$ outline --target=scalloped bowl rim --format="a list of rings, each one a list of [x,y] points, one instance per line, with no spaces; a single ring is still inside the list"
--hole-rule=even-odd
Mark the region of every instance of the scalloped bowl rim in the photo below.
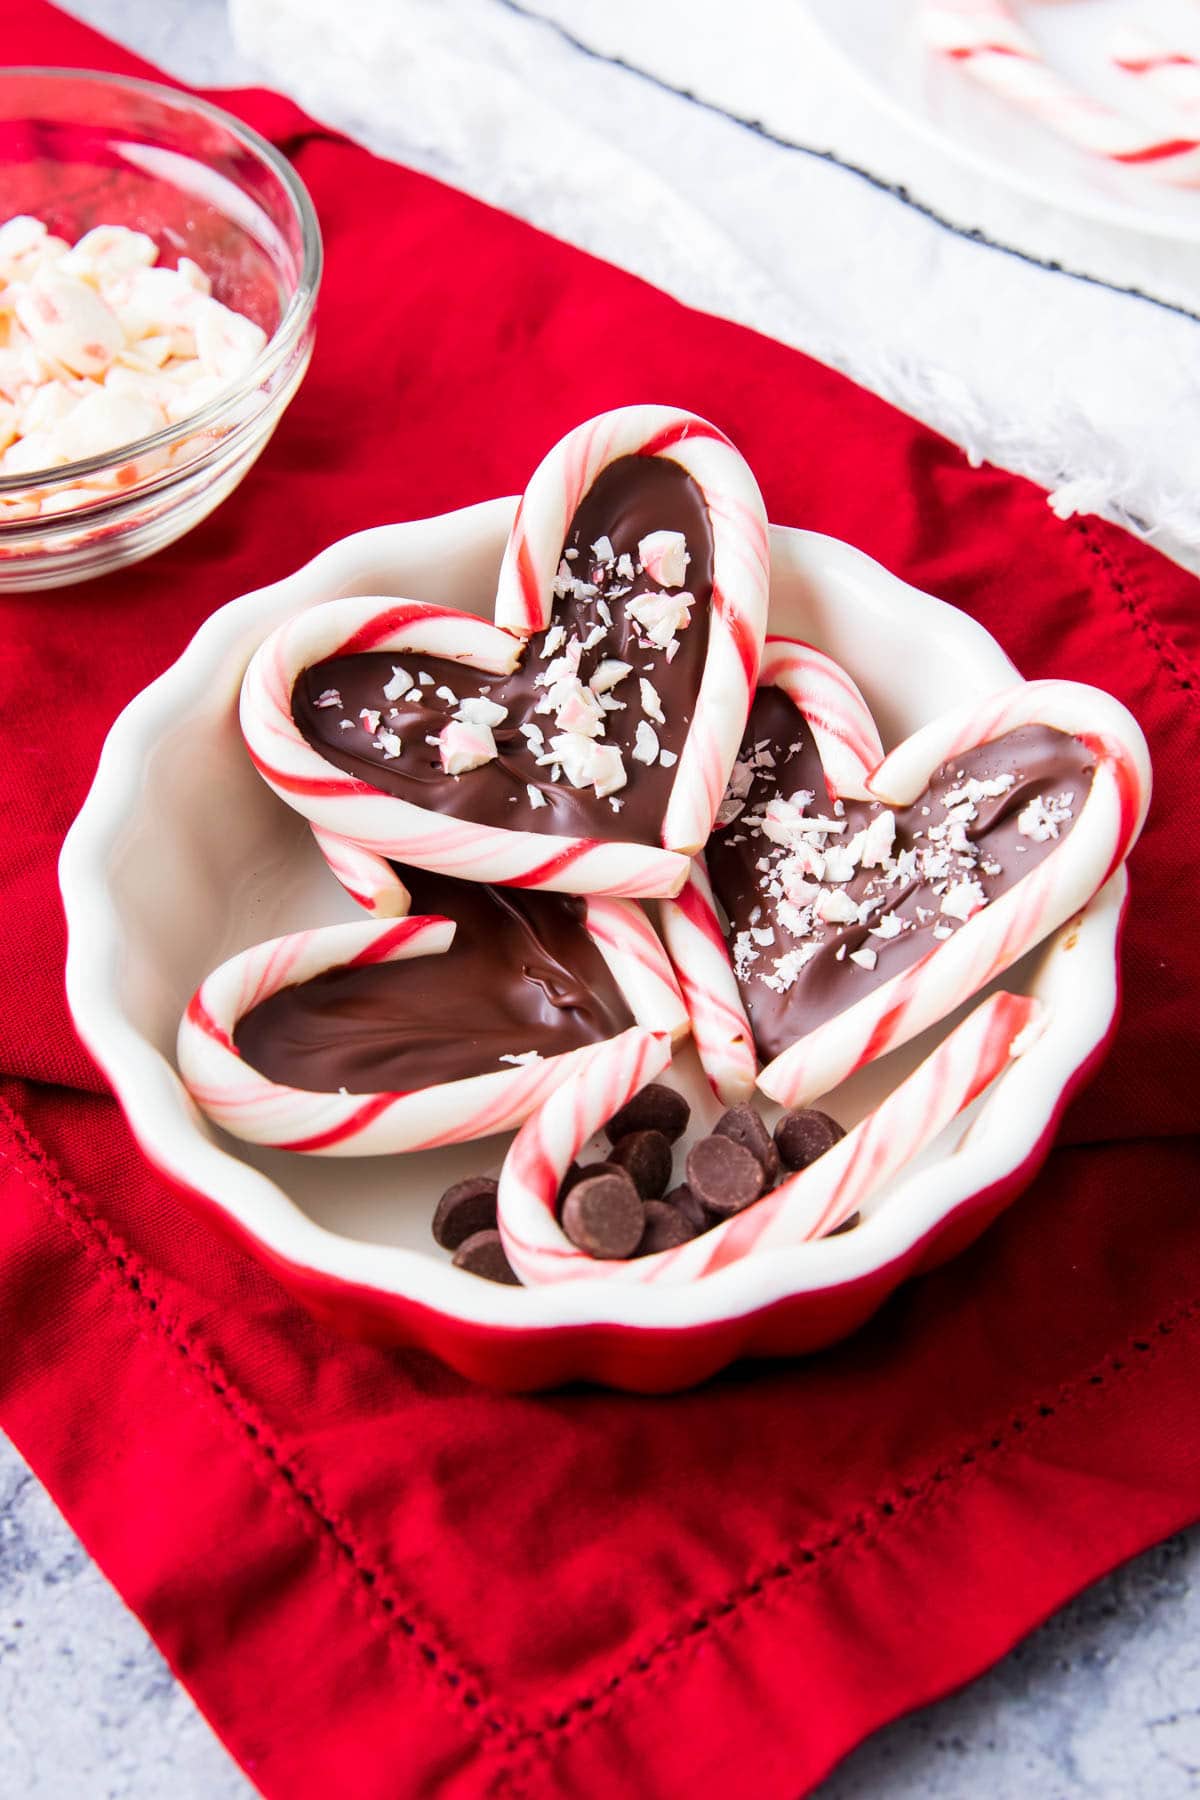
[[[400,560],[418,533],[503,539],[517,502],[509,497],[414,522],[376,527],[340,540],[283,580],[232,600],[209,617],[174,664],[126,705],[107,736],[90,793],[63,843],[59,875],[68,928],[66,995],[80,1037],[106,1075],[144,1154],[172,1183],[207,1200],[279,1270],[319,1277],[327,1288],[399,1298],[453,1321],[515,1335],[598,1325],[674,1333],[753,1315],[787,1299],[874,1278],[921,1243],[968,1200],[1033,1173],[1069,1093],[1111,1034],[1118,1001],[1118,946],[1127,882],[1119,869],[1084,912],[1041,948],[1045,957],[1069,929],[1075,936],[1069,1006],[1055,1011],[1050,1028],[986,1096],[953,1153],[889,1186],[887,1204],[848,1234],[737,1262],[700,1282],[668,1289],[596,1279],[530,1289],[489,1284],[423,1252],[344,1237],[315,1222],[271,1178],[209,1138],[170,1060],[147,1039],[124,1009],[117,987],[125,940],[108,872],[138,805],[145,759],[159,737],[216,680],[239,644],[247,661],[254,645],[284,615],[355,588],[360,573]],[[772,566],[830,571],[849,588],[864,581],[907,614],[919,633],[936,632],[976,665],[984,692],[1008,686],[1019,674],[991,635],[965,613],[899,580],[863,552],[823,534],[772,525]]]

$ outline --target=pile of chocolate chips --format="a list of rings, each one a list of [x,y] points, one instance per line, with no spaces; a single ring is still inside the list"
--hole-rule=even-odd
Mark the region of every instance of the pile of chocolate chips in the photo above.
[[[605,1131],[612,1146],[605,1160],[586,1165],[572,1163],[559,1189],[558,1210],[563,1231],[578,1248],[597,1259],[622,1260],[677,1247],[741,1211],[793,1173],[808,1166],[845,1135],[842,1127],[824,1112],[797,1108],[782,1115],[771,1135],[758,1112],[747,1102],[726,1110],[709,1135],[695,1142],[685,1158],[685,1180],[673,1186],[674,1145],[686,1129],[691,1109],[681,1093],[654,1082],[638,1092],[609,1122]],[[433,1223],[434,1236],[442,1247],[452,1250],[454,1265],[494,1280],[517,1284],[496,1228],[496,1181],[481,1177],[459,1182],[441,1197]]]

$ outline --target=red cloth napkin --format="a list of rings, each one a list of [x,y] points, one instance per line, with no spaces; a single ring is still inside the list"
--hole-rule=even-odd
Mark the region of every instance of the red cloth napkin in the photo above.
[[[0,1419],[255,1782],[270,1796],[746,1796],[793,1800],[875,1725],[975,1674],[1081,1585],[1200,1512],[1200,1224],[1196,1216],[1200,955],[1194,928],[1200,837],[1200,588],[1156,554],[1095,520],[1058,523],[1029,483],[967,462],[943,440],[794,351],[708,317],[425,178],[374,160],[267,94],[242,93],[233,108],[286,145],[316,198],[329,269],[312,372],[268,452],[236,495],[182,544],[101,584],[0,602],[0,873],[5,951],[0,977]],[[584,1391],[514,1399],[477,1390],[428,1359],[339,1341],[309,1319],[263,1269],[198,1224],[143,1163],[97,1073],[74,1041],[63,1000],[55,857],[115,712],[177,654],[215,605],[285,573],[346,531],[517,490],[555,436],[600,408],[649,398],[695,408],[725,427],[756,467],[773,519],[835,532],[984,621],[1028,674],[1077,676],[1118,692],[1150,733],[1158,797],[1135,863],[1124,1025],[1105,1071],[1073,1108],[1040,1182],[964,1257],[906,1288],[851,1342],[806,1362],[739,1368],[700,1391],[663,1401]],[[136,69],[134,60],[44,5],[27,0],[5,26],[10,59]]]

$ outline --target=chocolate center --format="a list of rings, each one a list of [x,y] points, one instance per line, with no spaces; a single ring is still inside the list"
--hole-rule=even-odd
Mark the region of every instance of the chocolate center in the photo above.
[[[1044,726],[1026,726],[964,753],[941,767],[914,806],[894,811],[895,839],[864,846],[858,835],[890,810],[880,805],[846,801],[840,815],[830,803],[814,738],[796,707],[777,687],[757,690],[730,793],[742,788],[737,816],[715,830],[705,852],[714,890],[725,913],[738,982],[761,1059],[765,1061],[911,964],[960,929],[966,918],[1010,888],[1054,850],[1076,821],[1091,787],[1095,759],[1078,739]],[[831,821],[835,829],[805,829],[803,819]],[[794,810],[770,804],[795,799]]]
[[[449,816],[519,830],[657,844],[705,662],[713,567],[711,525],[700,488],[679,465],[664,457],[627,456],[614,461],[600,475],[573,516],[565,547],[573,587],[555,601],[550,629],[532,638],[515,673],[507,677],[486,677],[461,664],[436,658],[374,652],[330,659],[303,672],[294,686],[291,710],[300,732],[331,764],[380,790]],[[588,647],[579,652],[578,677],[585,689],[606,659],[631,665],[609,693],[602,741],[620,749],[626,785],[601,798],[591,786],[575,787],[560,763],[538,761],[538,746],[519,727],[536,726],[545,755],[557,728],[553,713],[537,710],[548,690],[539,680],[575,639]],[[689,557],[682,589],[694,599],[689,618],[667,648],[655,646],[629,608],[642,597],[670,591],[637,568],[639,543],[657,531],[682,533]],[[463,700],[481,696],[505,709],[505,719],[494,727],[496,759],[456,776],[444,773],[436,739]],[[649,763],[637,757],[640,725],[653,732],[659,752]],[[384,696],[398,664],[413,683],[391,699]],[[607,537],[613,554],[606,568],[596,561],[592,547]]]
[[[244,1014],[233,1035],[236,1048],[250,1065],[275,1083],[315,1092],[403,1092],[516,1066],[511,1059],[533,1051],[545,1057],[606,1039],[632,1026],[634,1018],[601,954],[583,927],[583,903],[560,896],[502,890],[408,869],[401,872],[413,896],[413,912],[441,914],[457,920],[455,940],[447,953],[394,963],[337,969],[282,990]]]

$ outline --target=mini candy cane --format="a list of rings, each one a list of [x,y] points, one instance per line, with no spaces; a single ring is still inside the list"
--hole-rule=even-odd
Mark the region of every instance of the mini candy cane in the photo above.
[[[330,601],[301,613],[271,634],[251,659],[242,687],[240,714],[243,734],[254,764],[275,793],[312,823],[383,857],[471,880],[583,894],[655,895],[677,891],[687,873],[687,859],[671,851],[625,843],[517,831],[443,816],[381,791],[336,768],[308,743],[294,722],[291,707],[292,688],[304,668],[328,658],[371,650],[404,652],[451,659],[495,676],[512,672],[521,652],[521,641],[477,616],[421,602],[381,596]]]
[[[624,1261],[595,1260],[572,1244],[555,1219],[558,1190],[566,1170],[584,1143],[639,1087],[665,1067],[668,1052],[664,1039],[633,1031],[609,1042],[587,1068],[575,1072],[525,1124],[506,1156],[499,1182],[498,1225],[511,1266],[528,1286],[584,1279],[673,1286],[703,1278],[749,1255],[782,1249],[829,1235],[872,1198],[1037,1039],[1043,1024],[1041,1005],[1031,997],[998,992],[984,1002],[870,1114],[818,1160],[733,1217],[680,1247]]]
[[[636,902],[612,898],[590,898],[585,904],[585,925],[637,1019],[657,1031],[667,1033],[675,1044],[687,1036],[691,1028],[689,1013],[670,961],[650,921]]]
[[[733,1105],[750,1097],[758,1069],[752,1029],[742,1003],[703,857],[696,857],[680,895],[660,902],[660,924],[689,1010],[697,1052],[711,1086],[725,1105]],[[838,663],[810,645],[782,637],[769,637],[765,643],[759,686],[776,685],[790,697],[814,734],[831,799],[869,797],[868,779],[884,752],[865,697]]]
[[[1110,61],[1123,73],[1137,78],[1139,87],[1146,93],[1168,105],[1187,110],[1200,109],[1200,60],[1180,48],[1169,46],[1136,27],[1124,24],[1113,36],[1109,50]]]
[[[792,700],[811,730],[818,749],[830,800],[872,798],[867,781],[885,754],[875,722],[863,694],[845,670],[832,657],[801,641],[772,635],[765,642],[759,686],[776,685]]]
[[[687,1008],[697,1052],[708,1081],[722,1103],[729,1107],[746,1100],[754,1089],[758,1065],[751,1025],[742,1003],[703,857],[698,855],[691,864],[688,879],[678,897],[660,902],[660,924]]]
[[[1151,773],[1144,737],[1125,707],[1102,691],[1069,682],[1039,681],[1022,684],[983,702],[957,708],[920,729],[882,761],[868,784],[873,797],[892,807],[911,805],[943,762],[1026,725],[1043,725],[1075,736],[1096,759],[1088,796],[1071,829],[1037,867],[967,920],[955,933],[913,964],[796,1041],[763,1069],[758,1086],[785,1106],[803,1105],[830,1091],[856,1070],[938,1022],[1085,906],[1123,860],[1140,832],[1150,797]]]
[[[663,827],[663,844],[688,856],[700,849],[708,836],[735,757],[754,688],[767,620],[769,563],[766,514],[758,486],[746,462],[720,430],[694,414],[661,406],[630,406],[605,413],[573,430],[550,451],[532,476],[518,509],[500,571],[495,615],[497,625],[525,637],[544,628],[551,618],[554,582],[568,528],[578,506],[605,468],[623,456],[664,457],[685,469],[699,487],[709,515],[713,547],[713,590],[707,654],[688,736],[682,748]]]
[[[176,1059],[185,1084],[202,1112],[233,1135],[256,1144],[331,1156],[375,1155],[461,1142],[512,1129],[540,1104],[570,1070],[591,1058],[598,1046],[589,1045],[510,1068],[400,1093],[321,1093],[274,1083],[244,1060],[232,1039],[238,1021],[263,999],[334,968],[357,967],[446,952],[456,930],[452,920],[431,916],[323,927],[270,940],[234,956],[206,978],[190,1002],[179,1028]],[[596,941],[641,1026],[661,1031],[667,1044],[687,1033],[687,1016],[665,955],[640,910],[630,903],[598,901]]]
[[[970,75],[1004,99],[1026,111],[1063,138],[1118,165],[1142,167],[1163,181],[1187,184],[1200,180],[1200,141],[1192,137],[1151,131],[1080,91],[1046,63],[1033,39],[1023,30],[1003,0],[924,0],[919,18],[924,38],[934,50],[960,63]]]
[[[411,910],[411,895],[392,865],[388,860],[348,839],[314,825],[310,828],[316,844],[332,873],[351,899],[377,918],[404,918]]]

